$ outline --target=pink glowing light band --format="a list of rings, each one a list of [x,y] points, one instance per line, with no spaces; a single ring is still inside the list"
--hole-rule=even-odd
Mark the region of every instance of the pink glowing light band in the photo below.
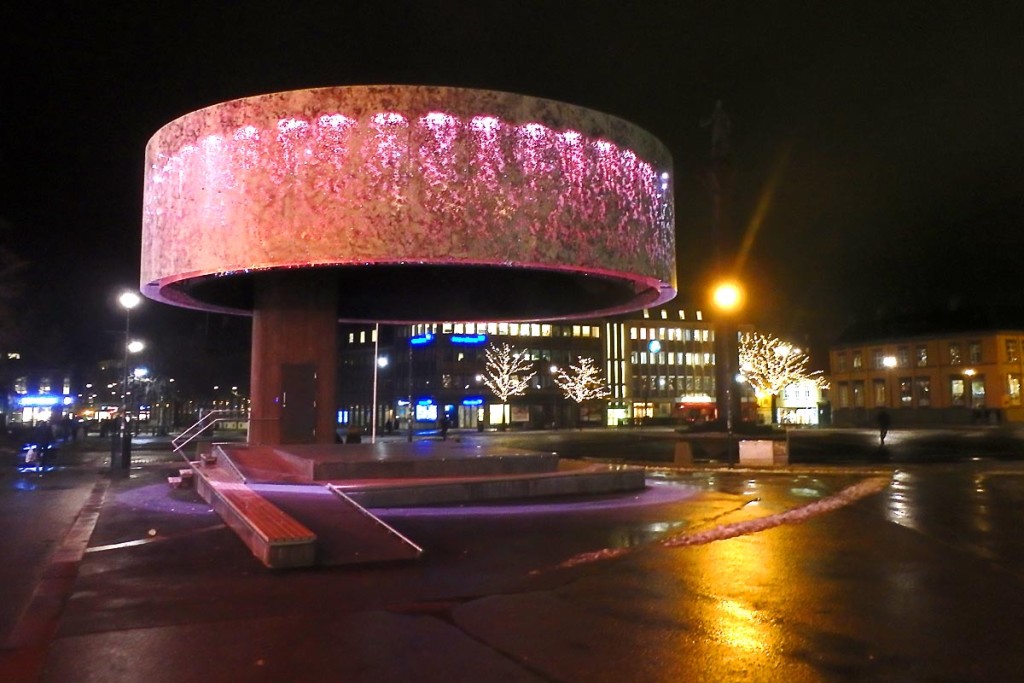
[[[656,301],[668,300],[675,293],[674,226],[670,156],[652,136],[620,119],[562,103],[488,91],[397,86],[378,86],[295,91],[226,102],[182,117],[159,130],[147,147],[143,226],[142,287],[153,298],[175,299],[161,290],[198,277],[281,268],[415,263],[553,269],[618,278],[655,291]]]

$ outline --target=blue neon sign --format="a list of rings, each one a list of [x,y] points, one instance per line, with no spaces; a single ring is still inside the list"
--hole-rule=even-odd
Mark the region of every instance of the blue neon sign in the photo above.
[[[425,345],[431,343],[434,339],[434,335],[431,333],[426,333],[421,335],[415,336],[410,338],[410,344],[414,346],[420,346]]]
[[[61,397],[49,394],[40,394],[38,395],[28,395],[19,397],[18,404],[24,407],[53,407],[62,401]]]
[[[451,343],[465,345],[478,345],[486,343],[488,338],[486,334],[480,333],[482,334],[468,335],[462,334],[452,335],[450,338]]]
[[[465,406],[479,406],[483,404],[485,400],[481,397],[477,396],[475,397],[467,397],[463,399],[461,403]]]

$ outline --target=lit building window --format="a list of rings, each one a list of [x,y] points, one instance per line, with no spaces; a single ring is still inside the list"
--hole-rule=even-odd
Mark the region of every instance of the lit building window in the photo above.
[[[955,342],[949,344],[949,355],[950,365],[957,365],[961,364],[961,353],[960,344]]]
[[[629,338],[633,340],[636,340],[638,335],[637,334],[637,330],[635,327],[631,327],[629,331],[630,336]]]
[[[982,363],[982,357],[981,342],[971,342],[969,345],[969,363]]]
[[[552,326],[549,324],[541,324],[541,335],[545,337],[552,337]]]
[[[858,351],[852,353],[852,366],[854,369],[858,369],[862,368],[863,363],[862,356],[862,352]]]
[[[980,375],[973,378],[971,382],[971,406],[976,408],[979,407],[984,407],[986,404],[986,394],[984,377]]]
[[[964,388],[965,390],[963,378],[950,378],[950,394],[952,406],[963,406],[965,403]]]
[[[912,400],[912,387],[911,378],[907,377],[899,378],[900,405],[910,407]]]
[[[864,382],[861,380],[851,382],[851,400],[853,407],[864,407]]]
[[[1007,376],[1007,393],[1009,405],[1021,406],[1021,377],[1020,373],[1009,373]]]
[[[921,407],[926,407],[930,405],[930,379],[926,377],[919,377],[914,379],[915,395],[917,405]]]
[[[1019,362],[1020,358],[1019,357],[1018,345],[1017,340],[1006,340],[1006,350],[1007,362]]]
[[[886,386],[885,380],[881,379],[876,379],[873,381],[874,395],[874,404],[877,406],[887,405]]]
[[[511,323],[509,326],[509,334],[515,336],[519,335],[519,323]]]
[[[916,348],[917,367],[926,367],[928,363],[928,355],[927,346],[921,345]]]

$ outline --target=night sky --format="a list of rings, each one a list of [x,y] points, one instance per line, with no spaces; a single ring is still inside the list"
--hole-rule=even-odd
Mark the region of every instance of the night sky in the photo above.
[[[711,246],[711,204],[707,184],[711,131],[700,125],[720,99],[732,119],[730,178],[723,232],[728,256],[748,239],[739,261],[751,294],[745,318],[763,330],[820,345],[834,338],[851,322],[904,311],[949,310],[972,303],[1013,304],[1020,300],[1024,234],[1024,3],[946,2],[429,2],[136,2],[5,3],[0,12],[0,215],[3,245],[29,261],[28,290],[21,310],[41,348],[72,356],[112,356],[124,318],[114,299],[120,288],[138,286],[143,155],[146,142],[159,127],[182,114],[221,101],[268,92],[316,86],[385,83],[448,85],[513,91],[587,106],[630,120],[659,137],[674,154],[681,304],[690,309],[706,287]],[[138,329],[157,336],[169,327],[231,334],[232,323],[150,302],[136,314]]]

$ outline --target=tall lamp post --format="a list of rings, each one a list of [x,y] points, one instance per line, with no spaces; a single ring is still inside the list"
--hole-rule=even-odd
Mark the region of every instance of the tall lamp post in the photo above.
[[[886,401],[892,409],[897,408],[895,394],[895,382],[892,374],[892,370],[897,367],[898,362],[896,356],[885,356],[882,360],[883,367],[887,369],[886,376]]]
[[[123,375],[120,432],[115,435],[115,440],[112,447],[111,466],[112,471],[122,471],[126,472],[130,469],[131,457],[131,431],[128,424],[128,393],[129,373],[128,358],[130,353],[141,351],[143,343],[130,341],[130,311],[141,303],[141,297],[133,291],[125,291],[118,298],[119,303],[125,311],[125,334],[123,352]]]
[[[653,339],[648,342],[649,360],[648,369],[653,367],[654,373],[653,377],[649,376],[647,384],[649,394],[653,387],[655,395],[654,400],[649,400],[646,407],[648,424],[652,423],[656,413],[654,406],[660,397],[659,388],[657,383],[660,376],[658,363],[662,346],[659,340]]]
[[[712,292],[712,303],[720,315],[720,322],[717,333],[722,336],[722,340],[716,344],[720,350],[722,357],[716,359],[716,363],[722,363],[722,372],[718,373],[722,383],[715,388],[719,398],[719,408],[724,407],[727,438],[727,459],[729,466],[733,464],[732,448],[734,419],[735,376],[738,366],[738,353],[734,315],[742,308],[744,295],[741,286],[733,281],[725,281],[716,285]]]

